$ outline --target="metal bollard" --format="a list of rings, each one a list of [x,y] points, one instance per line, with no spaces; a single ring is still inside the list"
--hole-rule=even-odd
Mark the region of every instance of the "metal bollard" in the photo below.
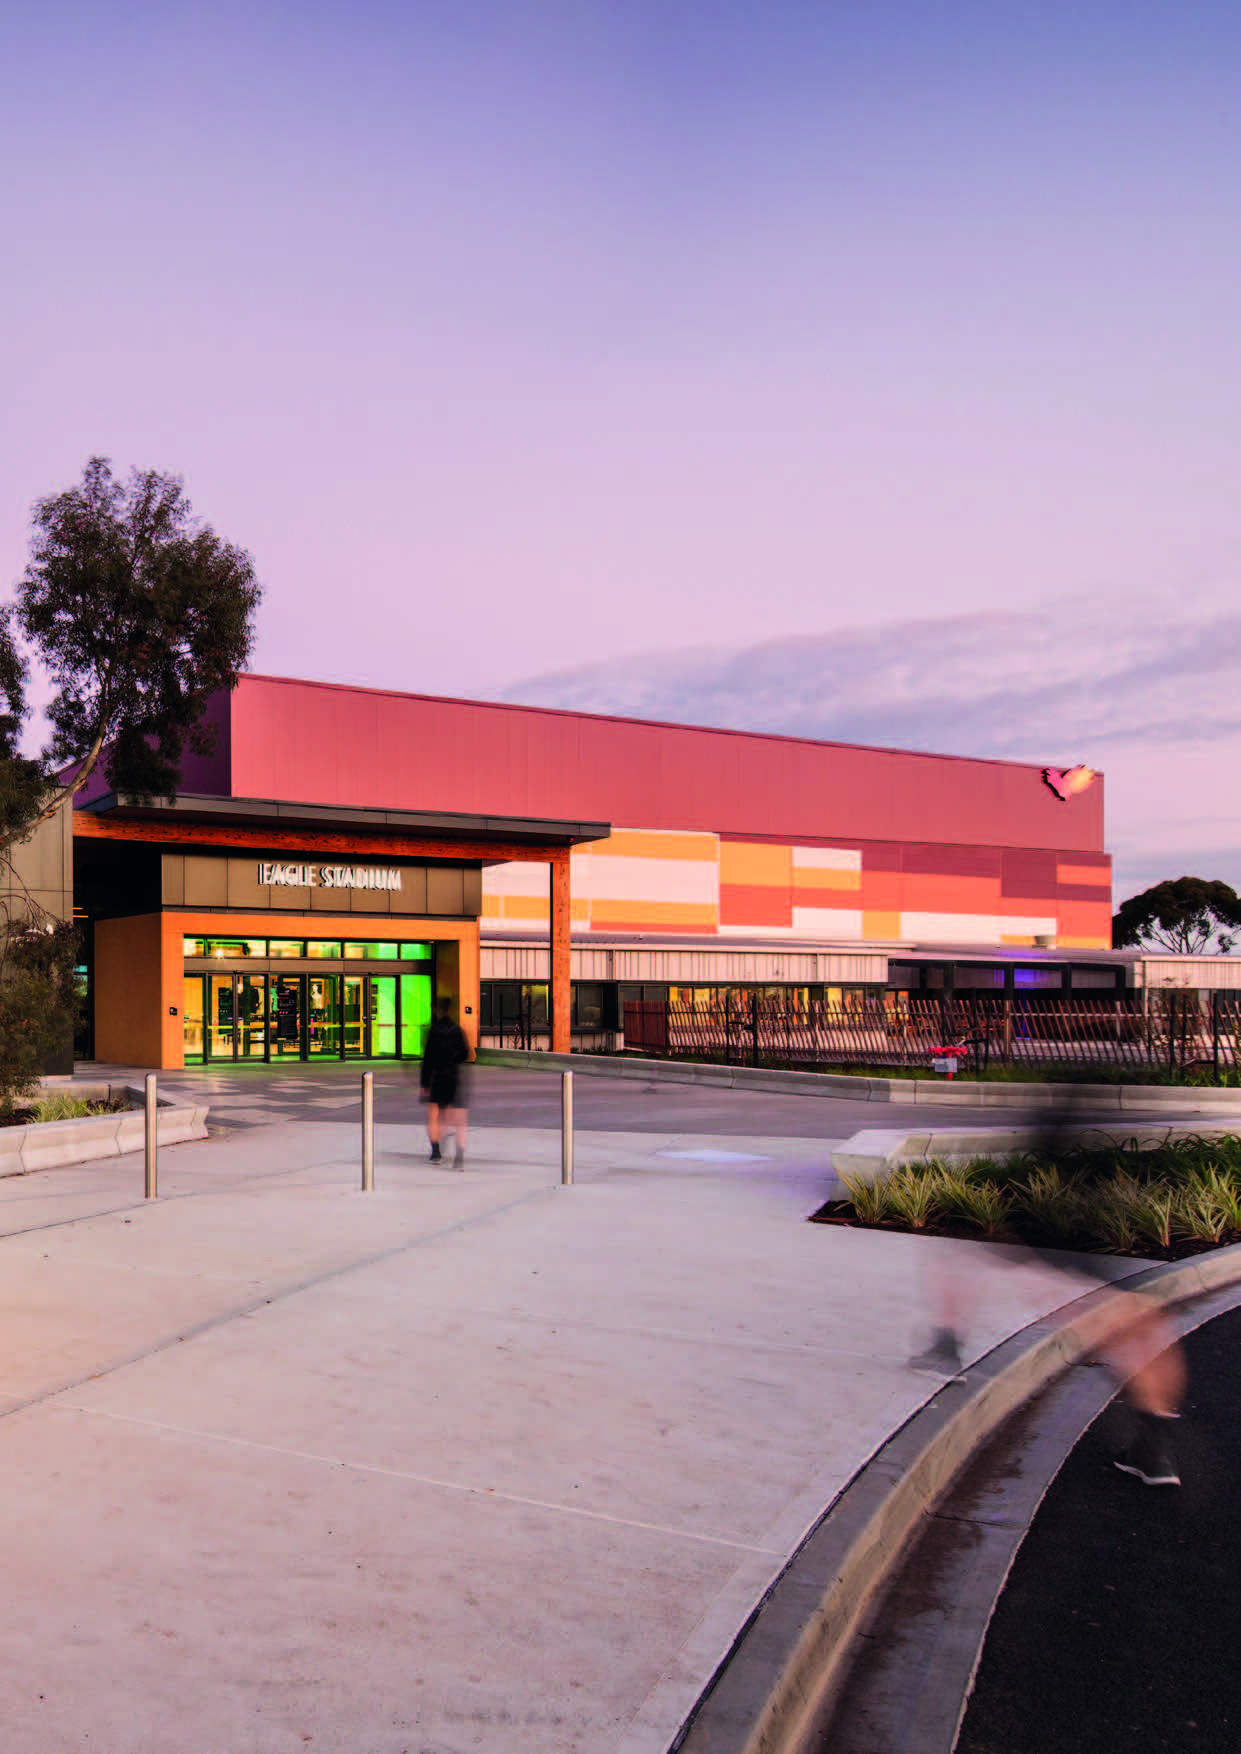
[[[561,1107],[562,1145],[562,1185],[572,1185],[573,1178],[573,1073],[567,1070],[562,1072]]]
[[[374,1191],[374,1121],[373,1098],[373,1073],[369,1072],[362,1073],[362,1162],[361,1191]]]
[[[145,1079],[145,1113],[144,1136],[145,1164],[145,1199],[156,1199],[158,1191],[158,1115],[157,1082],[156,1073],[147,1073]]]

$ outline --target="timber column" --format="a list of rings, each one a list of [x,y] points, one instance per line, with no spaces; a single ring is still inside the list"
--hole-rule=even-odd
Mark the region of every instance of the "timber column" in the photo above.
[[[571,942],[570,851],[566,848],[553,854],[550,863],[550,956],[549,1005],[552,1053],[569,1053],[571,1045],[571,1009],[570,990]]]

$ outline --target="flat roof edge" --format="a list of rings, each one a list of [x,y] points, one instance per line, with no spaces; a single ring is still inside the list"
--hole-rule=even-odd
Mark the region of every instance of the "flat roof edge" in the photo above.
[[[171,803],[166,799],[141,800],[131,795],[112,793],[99,796],[79,808],[99,816],[121,811],[130,816],[175,817],[345,827],[479,838],[543,840],[575,843],[603,839],[611,833],[610,823],[434,811],[423,812],[358,806],[347,808],[297,801],[222,797],[217,795],[180,793]]]

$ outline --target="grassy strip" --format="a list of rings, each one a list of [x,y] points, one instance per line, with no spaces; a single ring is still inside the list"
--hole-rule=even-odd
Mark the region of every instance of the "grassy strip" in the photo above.
[[[1042,1084],[1047,1082],[1087,1085],[1241,1089],[1241,1068],[1222,1067],[1217,1075],[1210,1066],[1183,1067],[1170,1071],[1162,1067],[1066,1064],[1051,1060],[1040,1066],[1025,1065],[973,1068],[962,1058],[956,1077],[961,1082]],[[874,1066],[854,1062],[836,1063],[793,1060],[776,1055],[760,1054],[758,1069],[801,1072],[872,1079],[947,1081],[946,1075],[933,1071],[929,1056],[903,1064]],[[626,1048],[626,1058],[674,1061],[751,1069],[750,1058],[727,1060],[717,1054]],[[608,1050],[584,1050],[586,1054],[611,1057]]]
[[[1143,1149],[1136,1140],[1060,1149],[1054,1159],[1034,1151],[1007,1159],[979,1158],[960,1166],[937,1161],[900,1166],[879,1179],[841,1175],[850,1199],[829,1204],[818,1217],[870,1226],[1166,1260],[1241,1241],[1241,1137],[1186,1138]]]

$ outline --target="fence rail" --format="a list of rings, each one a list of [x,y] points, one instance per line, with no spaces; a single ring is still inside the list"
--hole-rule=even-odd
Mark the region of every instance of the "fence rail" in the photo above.
[[[627,1048],[736,1064],[805,1067],[852,1065],[926,1070],[935,1057],[954,1056],[962,1072],[999,1067],[1230,1071],[1241,1065],[1241,993],[1166,992],[1108,997],[1002,997],[978,993],[943,996],[863,996],[840,1005],[795,1003],[754,994],[727,994],[702,1004],[660,1000],[625,1003],[624,1036]]]

